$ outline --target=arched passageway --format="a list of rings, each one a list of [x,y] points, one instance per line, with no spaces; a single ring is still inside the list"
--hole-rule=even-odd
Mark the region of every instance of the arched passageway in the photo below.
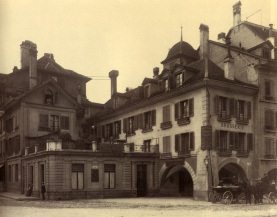
[[[161,181],[160,190],[161,195],[168,196],[176,196],[193,197],[193,180],[190,174],[187,169],[182,166],[173,166],[175,167],[170,167],[166,169],[164,173]]]
[[[219,183],[222,184],[230,184],[235,185],[242,184],[248,182],[247,176],[246,175],[243,169],[237,164],[233,163],[229,163],[220,168],[218,175],[219,177]]]

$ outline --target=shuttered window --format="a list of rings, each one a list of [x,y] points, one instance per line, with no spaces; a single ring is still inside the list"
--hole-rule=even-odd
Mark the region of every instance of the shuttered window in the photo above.
[[[274,139],[272,138],[265,138],[265,157],[268,158],[272,158],[274,155]]]
[[[271,110],[266,110],[265,113],[265,129],[269,129],[270,130],[274,129],[274,112]]]
[[[163,153],[170,153],[171,151],[171,142],[170,138],[172,138],[170,136],[166,136],[164,137],[163,138]]]
[[[187,133],[186,133],[175,135],[175,151],[182,154],[189,154],[190,152],[191,151],[195,149],[195,143],[194,132],[189,132]]]
[[[67,116],[61,116],[60,120],[61,124],[60,122],[61,129],[65,130],[69,130],[69,117]]]
[[[194,116],[194,99],[192,98],[190,99],[179,102],[175,104],[175,120],[185,118]]]
[[[168,106],[164,106],[163,109],[163,122],[169,122],[171,120],[170,117],[170,105],[166,105]]]

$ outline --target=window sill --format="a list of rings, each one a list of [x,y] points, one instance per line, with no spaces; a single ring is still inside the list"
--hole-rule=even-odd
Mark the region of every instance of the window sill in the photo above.
[[[142,133],[146,133],[151,132],[154,130],[152,128],[148,128],[146,129],[142,129]]]
[[[177,119],[177,123],[179,126],[186,125],[190,124],[190,117],[184,117],[186,118]]]
[[[163,130],[169,129],[172,128],[172,122],[170,121],[166,122],[164,122],[160,124],[160,128]]]

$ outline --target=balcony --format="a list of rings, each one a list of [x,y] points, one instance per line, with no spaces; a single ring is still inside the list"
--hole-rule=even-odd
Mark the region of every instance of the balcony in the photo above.
[[[177,123],[179,126],[186,125],[190,124],[190,117],[182,117],[184,118],[177,119]]]
[[[237,124],[240,124],[247,125],[249,122],[248,118],[243,114],[239,114],[236,120]]]
[[[170,152],[168,153],[161,153],[160,155],[160,159],[171,159],[172,157],[172,153]]]
[[[231,120],[231,118],[229,114],[227,114],[227,111],[222,111],[220,112],[222,113],[218,114],[217,119],[218,121],[225,122],[230,122]]]
[[[171,128],[172,128],[172,122],[170,121],[166,121],[168,122],[164,122],[160,124],[160,128],[163,130],[165,130]]]

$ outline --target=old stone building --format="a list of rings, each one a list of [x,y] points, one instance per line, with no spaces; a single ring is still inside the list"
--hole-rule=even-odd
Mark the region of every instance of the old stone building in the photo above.
[[[39,195],[41,183],[45,182],[48,199],[56,199],[160,195],[175,196],[189,196],[195,199],[207,199],[209,190],[221,181],[231,181],[236,183],[251,182],[261,178],[276,182],[277,146],[276,68],[276,47],[277,33],[273,26],[266,27],[245,21],[241,22],[241,3],[233,5],[234,25],[227,33],[219,33],[217,42],[209,39],[209,26],[201,24],[199,28],[199,48],[195,49],[182,38],[169,51],[162,63],[162,69],[153,68],[153,78],[145,78],[139,86],[133,89],[129,88],[123,94],[117,91],[118,70],[112,70],[109,74],[111,81],[111,98],[104,104],[90,102],[86,97],[86,84],[90,79],[58,65],[51,54],[46,54],[37,61],[37,49],[35,44],[25,40],[21,45],[21,69],[14,68],[11,74],[1,74],[0,164],[1,188],[7,191],[26,193],[28,185],[33,185],[34,195]]]

